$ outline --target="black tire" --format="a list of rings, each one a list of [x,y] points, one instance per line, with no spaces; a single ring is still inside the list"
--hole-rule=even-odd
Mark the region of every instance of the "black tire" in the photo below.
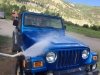
[[[16,65],[15,75],[23,75],[23,71],[22,67],[18,61]]]
[[[16,68],[15,75],[33,75],[33,74],[29,72],[25,72],[23,66],[22,65],[22,61],[23,57],[18,57],[16,65]]]
[[[95,69],[92,69],[93,65],[90,65],[86,67],[86,75],[99,75],[99,71],[97,69],[97,64],[93,64],[96,66]]]

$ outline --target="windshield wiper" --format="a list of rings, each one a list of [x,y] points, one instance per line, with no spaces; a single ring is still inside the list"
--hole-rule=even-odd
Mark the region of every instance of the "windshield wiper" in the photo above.
[[[45,26],[45,28],[47,28],[58,29],[53,27],[48,26]]]
[[[36,27],[40,27],[39,26],[33,25],[24,25],[27,26]]]
[[[61,28],[57,28],[48,26],[42,26],[30,25],[24,25],[26,26],[37,27],[42,28],[46,28],[55,29],[59,29]]]

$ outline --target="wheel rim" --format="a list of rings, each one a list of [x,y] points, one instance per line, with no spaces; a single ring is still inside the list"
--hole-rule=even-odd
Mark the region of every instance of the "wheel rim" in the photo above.
[[[20,75],[20,67],[18,65],[17,70],[17,74],[15,75]]]

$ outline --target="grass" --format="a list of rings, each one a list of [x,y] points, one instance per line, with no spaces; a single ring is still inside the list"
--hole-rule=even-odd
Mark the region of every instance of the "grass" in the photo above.
[[[1,46],[9,42],[11,38],[5,36],[1,36],[0,34],[0,46]]]
[[[100,31],[96,31],[88,28],[85,28],[78,26],[67,25],[67,30],[70,32],[74,32],[86,35],[87,36],[95,38],[100,38]]]

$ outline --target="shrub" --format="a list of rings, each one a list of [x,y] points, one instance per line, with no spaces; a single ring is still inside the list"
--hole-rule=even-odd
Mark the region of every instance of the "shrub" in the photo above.
[[[89,28],[89,25],[88,24],[84,24],[83,27],[85,28]]]
[[[74,25],[72,22],[68,21],[64,21],[64,24],[70,25]]]
[[[98,28],[99,32],[100,30],[100,25]]]
[[[92,28],[91,29],[95,30],[96,31],[97,31],[99,30],[98,26],[94,25],[90,27]]]
[[[73,25],[79,27],[81,25],[77,24],[75,24]]]

